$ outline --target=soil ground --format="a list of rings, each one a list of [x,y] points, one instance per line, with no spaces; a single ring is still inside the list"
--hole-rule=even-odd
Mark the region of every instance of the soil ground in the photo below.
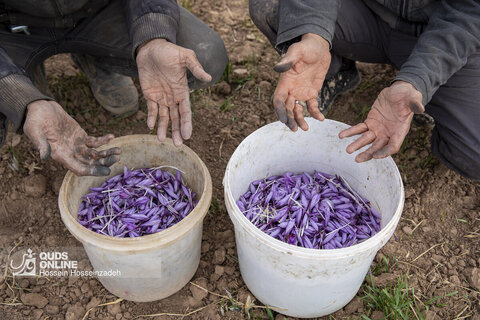
[[[194,117],[194,135],[187,143],[207,164],[213,179],[213,201],[205,221],[200,265],[192,281],[210,292],[190,284],[174,295],[161,301],[148,303],[119,302],[94,278],[12,278],[6,271],[7,255],[27,247],[76,248],[80,246],[63,225],[57,205],[58,190],[66,170],[51,160],[43,162],[25,136],[10,134],[6,145],[0,151],[0,249],[0,319],[117,319],[148,319],[146,315],[159,314],[155,319],[243,319],[248,317],[242,308],[252,297],[242,280],[238,266],[232,225],[224,208],[222,180],[227,161],[239,143],[249,134],[261,126],[276,120],[270,103],[277,77],[272,68],[279,57],[249,19],[247,2],[243,0],[195,0],[181,3],[216,30],[223,38],[230,56],[229,71],[222,82],[209,89],[201,90],[191,94]],[[394,158],[404,179],[406,197],[403,215],[394,236],[378,254],[372,267],[372,279],[367,281],[351,303],[332,315],[330,319],[373,319],[392,318],[362,299],[371,280],[378,287],[393,287],[398,280],[407,279],[419,319],[479,319],[480,261],[479,243],[480,239],[480,184],[472,182],[449,170],[431,154],[429,140],[431,128],[413,126],[401,150]],[[73,65],[66,54],[50,58],[46,63],[50,89],[58,100],[89,134],[99,135],[111,132],[118,136],[136,133],[147,133],[145,102],[141,101],[141,111],[126,119],[115,118],[100,108],[93,98],[85,78]],[[395,72],[391,67],[381,65],[359,64],[363,81],[356,90],[338,99],[328,117],[353,125],[364,119],[371,104],[382,88],[388,85]],[[252,308],[251,317],[285,319],[282,315],[267,312],[265,308]],[[81,266],[89,268],[85,254],[79,253],[78,259]],[[233,296],[226,300],[227,291]]]

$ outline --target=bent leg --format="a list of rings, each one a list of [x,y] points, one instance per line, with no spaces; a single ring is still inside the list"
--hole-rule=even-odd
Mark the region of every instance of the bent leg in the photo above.
[[[388,35],[391,29],[361,1],[355,0],[342,0],[338,14],[334,36],[332,43],[332,61],[327,76],[328,79],[339,71],[342,64],[342,57],[351,60],[374,63],[387,63],[388,61],[385,51],[385,45],[388,41]],[[249,10],[251,19],[258,28],[268,39],[273,46],[275,46],[278,28],[278,16],[279,0],[251,0],[249,3]]]
[[[354,0],[341,0],[337,18],[334,36],[332,43],[332,60],[330,68],[327,74],[327,78],[331,77],[339,71],[341,67],[343,58],[350,60],[371,63],[388,63],[386,52],[386,45],[391,31],[389,26],[368,8],[362,1]]]
[[[67,52],[73,51],[94,56],[98,66],[107,66],[111,71],[131,76],[137,76],[137,68],[132,53],[132,44],[129,38],[129,34],[125,19],[122,1],[115,1],[94,17],[82,25],[69,36],[63,50]],[[219,35],[199,19],[179,5],[180,13],[180,19],[177,34],[177,45],[193,50],[203,67],[212,77],[212,82],[207,84],[201,82],[195,79],[189,71],[188,78],[189,87],[194,89],[208,86],[215,83],[222,75],[228,60],[227,53],[223,42]]]
[[[274,48],[276,45],[276,41],[278,29],[278,18],[279,0],[249,0],[249,13],[252,20],[257,27],[267,38]]]
[[[431,144],[433,153],[444,162],[447,167],[470,179],[480,180],[480,109],[478,104],[480,100],[480,54],[474,54],[467,59],[467,64],[450,78],[447,83],[439,88],[426,108],[426,112],[434,118],[436,125],[432,133]]]
[[[206,72],[212,76],[212,81],[209,83],[204,83],[198,80],[188,71],[188,83],[190,88],[195,89],[207,87],[216,83],[222,75],[228,62],[228,55],[223,41],[218,34],[198,18],[182,7],[180,5],[180,17],[179,28],[177,34],[177,45],[194,51],[197,58]]]

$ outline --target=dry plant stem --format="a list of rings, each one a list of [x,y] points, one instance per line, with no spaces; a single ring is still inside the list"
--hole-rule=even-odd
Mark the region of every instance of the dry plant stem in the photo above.
[[[417,260],[427,253],[433,249],[438,246],[440,246],[446,243],[447,242],[441,242],[443,243],[436,244],[432,246],[428,249],[422,253],[410,262],[413,262]]]
[[[119,298],[113,301],[101,304],[95,307],[93,307],[87,310],[87,311],[84,315],[82,319],[82,320],[86,320],[91,310],[96,309],[94,308],[105,306],[119,303],[125,299]]]

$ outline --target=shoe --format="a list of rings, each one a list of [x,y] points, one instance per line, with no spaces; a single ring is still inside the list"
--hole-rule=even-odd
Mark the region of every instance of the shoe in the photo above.
[[[413,118],[413,122],[418,125],[424,127],[434,126],[435,125],[435,121],[433,117],[426,113],[421,113],[423,114],[414,114]]]
[[[323,85],[317,97],[318,104],[320,112],[326,114],[329,110],[336,98],[340,95],[356,88],[361,81],[361,77],[359,72],[355,64],[355,61],[343,59],[342,65],[340,71],[330,78],[325,80]]]
[[[71,58],[80,69],[86,76],[89,82],[91,90],[95,98],[102,107],[111,113],[118,116],[128,116],[137,112],[139,107],[139,101],[138,92],[131,78],[120,74],[111,72],[97,66],[91,56],[82,54],[71,54]]]

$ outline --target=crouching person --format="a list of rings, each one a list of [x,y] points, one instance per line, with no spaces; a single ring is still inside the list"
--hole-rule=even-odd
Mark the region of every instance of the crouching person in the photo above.
[[[433,117],[435,124],[431,141],[432,151],[446,166],[468,178],[476,180],[480,179],[480,60],[480,2],[472,0],[452,1],[412,1],[348,0],[305,1],[251,0],[250,5],[250,14],[253,21],[283,57],[274,69],[281,73],[274,96],[273,103],[280,120],[296,131],[298,126],[304,130],[309,129],[302,115],[302,105],[306,105],[311,115],[320,120],[324,118],[321,113],[331,107],[335,98],[359,84],[360,77],[354,61],[391,64],[399,70],[391,85],[380,92],[365,121],[341,132],[340,138],[361,135],[358,139],[347,147],[347,152],[352,153],[367,145],[371,145],[356,156],[356,161],[361,162],[386,157],[397,152],[409,130],[413,115],[425,112]]]
[[[151,130],[156,126],[159,141],[165,140],[169,122],[171,122],[173,143],[178,146],[192,135],[192,125],[189,90],[206,87],[216,82],[222,74],[228,60],[223,41],[213,30],[173,0],[138,1],[130,0],[106,0],[54,1],[0,1],[0,22],[2,26],[0,30],[0,144],[4,143],[8,125],[11,121],[15,130],[21,128],[39,151],[42,159],[52,158],[79,175],[108,175],[112,164],[119,160],[121,150],[115,148],[99,152],[94,149],[108,142],[113,138],[112,134],[97,138],[88,135],[45,90],[39,91],[40,86],[47,87],[42,63],[45,59],[58,53],[71,53],[73,60],[88,79],[94,96],[103,108],[116,115],[134,114],[138,109],[138,94],[131,77],[139,77],[142,92],[147,102],[148,112],[147,125]]]

